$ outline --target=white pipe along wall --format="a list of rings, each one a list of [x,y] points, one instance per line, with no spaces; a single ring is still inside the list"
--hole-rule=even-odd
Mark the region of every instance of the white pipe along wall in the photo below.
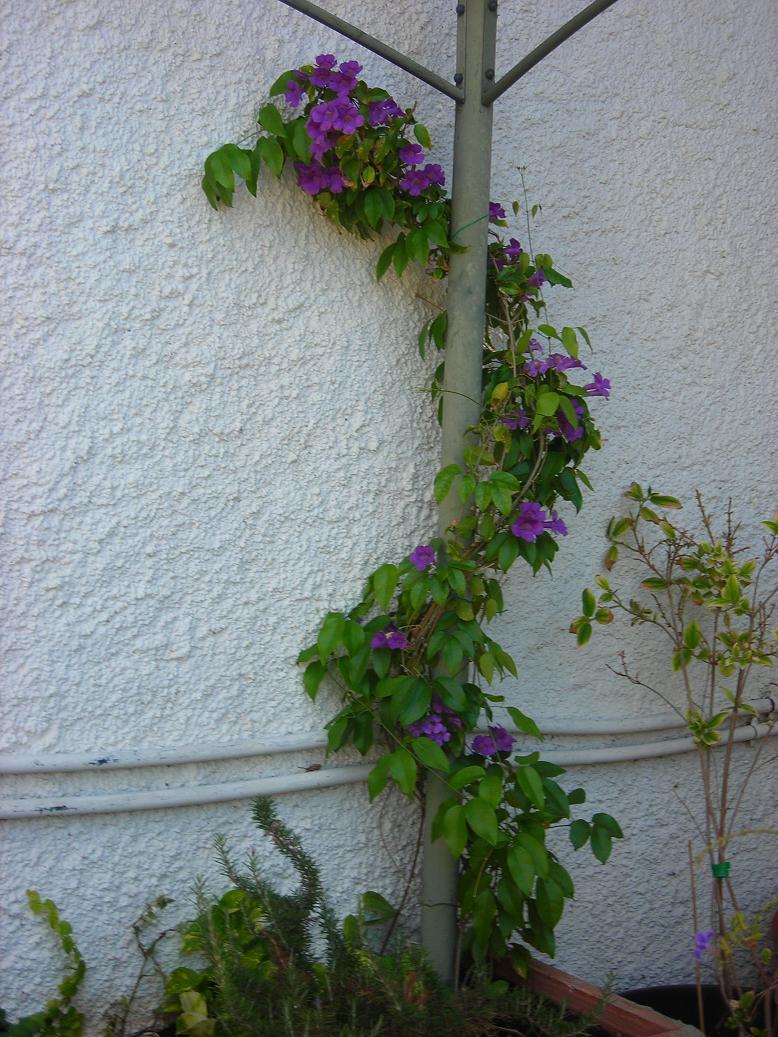
[[[213,836],[222,831],[239,855],[253,846],[269,876],[284,880],[283,862],[251,827],[248,798],[262,790],[279,794],[278,809],[317,859],[337,913],[346,914],[364,889],[399,898],[415,843],[416,810],[394,793],[368,803],[365,764],[349,754],[321,762],[323,725],[338,707],[332,691],[307,700],[295,660],[328,610],[353,607],[368,572],[434,536],[438,430],[425,392],[435,361],[417,355],[416,333],[442,300],[421,272],[375,282],[375,262],[386,242],[355,241],[330,226],[287,177],[262,179],[256,201],[241,190],[230,211],[210,211],[198,185],[202,161],[219,144],[249,136],[276,75],[327,52],[362,62],[365,77],[417,111],[435,141],[432,159],[449,170],[454,116],[448,99],[274,1],[212,0],[107,4],[102,0],[42,0],[34,5],[2,4],[5,50],[0,73],[4,117],[3,263],[5,340],[0,418],[0,746],[4,821],[0,848],[3,1005],[11,1020],[46,1003],[61,978],[61,959],[24,900],[29,886],[55,901],[72,926],[88,967],[78,1004],[88,1014],[87,1037],[98,1037],[105,1007],[131,989],[137,971],[130,925],[159,892],[174,897],[165,925],[188,916],[187,890],[198,873],[218,892],[225,884],[213,861]],[[519,166],[537,212],[531,238],[575,284],[547,292],[551,323],[586,326],[597,352],[583,362],[610,379],[614,390],[596,413],[604,444],[585,466],[594,487],[580,513],[560,508],[569,529],[550,575],[512,572],[493,634],[517,660],[520,674],[499,689],[546,730],[543,753],[571,768],[562,781],[587,787],[580,816],[609,811],[625,831],[606,867],[559,840],[577,891],[558,931],[558,964],[597,983],[612,973],[618,988],[693,980],[687,853],[701,817],[697,759],[681,722],[644,689],[615,675],[625,651],[630,670],[682,708],[664,646],[647,631],[613,622],[580,651],[567,630],[602,563],[605,528],[631,479],[685,501],[684,522],[697,529],[693,492],[699,487],[719,524],[729,498],[749,546],[775,509],[777,451],[768,415],[778,409],[778,366],[766,330],[776,326],[775,243],[778,230],[778,126],[772,70],[778,42],[778,9],[772,0],[666,5],[621,0],[532,70],[495,109],[494,200],[523,202]],[[455,68],[453,2],[329,0],[329,8],[450,78]],[[577,0],[504,0],[499,12],[497,76],[581,8]],[[760,761],[741,808],[744,831],[775,813],[774,744],[768,719],[738,732],[734,776]],[[748,911],[775,894],[774,845],[746,835],[731,847],[733,877]],[[750,698],[770,695],[769,670],[751,678]],[[150,989],[136,1019],[140,1029],[158,995]],[[523,213],[510,232],[526,238]],[[612,582],[633,579],[619,564]]]

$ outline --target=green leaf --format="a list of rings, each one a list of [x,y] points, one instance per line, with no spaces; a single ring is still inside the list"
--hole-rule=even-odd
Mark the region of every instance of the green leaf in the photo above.
[[[288,85],[291,80],[297,80],[296,70],[291,70],[285,72],[280,75],[270,88],[269,93],[270,97],[278,96],[286,91]]]
[[[392,243],[384,249],[379,257],[376,268],[376,276],[377,280],[381,280],[391,264],[395,245]]]
[[[608,859],[610,855],[612,847],[612,838],[610,834],[604,827],[598,826],[593,826],[591,833],[591,848],[594,855],[603,865]]]
[[[218,185],[225,188],[230,192],[234,191],[235,185],[233,169],[225,152],[225,148],[222,147],[210,154],[205,161],[205,172],[207,177]]]
[[[373,575],[372,580],[372,587],[376,597],[376,601],[379,608],[386,611],[396,589],[399,576],[399,572],[398,567],[390,563],[386,563],[379,568]]]
[[[561,888],[550,878],[538,881],[536,892],[536,906],[541,917],[552,930],[559,921],[562,915],[564,907],[564,899]]]
[[[514,843],[507,851],[506,860],[511,877],[522,893],[528,896],[531,894],[536,873],[532,857],[526,849]]]
[[[363,197],[363,206],[366,218],[371,227],[376,228],[383,217],[383,203],[379,189],[374,189],[366,191]]]
[[[549,856],[547,851],[542,843],[528,832],[522,830],[517,837],[516,842],[522,847],[530,853],[536,873],[541,877],[547,877],[549,869]]]
[[[461,645],[455,639],[451,638],[444,643],[442,654],[443,660],[449,673],[453,676],[460,670],[464,659],[464,653]]]
[[[569,829],[569,836],[571,844],[575,850],[580,849],[589,840],[591,829],[590,823],[582,819],[578,819],[572,823]]]
[[[432,147],[432,142],[428,131],[424,125],[417,123],[414,127],[414,134],[417,140],[424,148],[429,149]]]
[[[292,136],[292,146],[295,153],[300,160],[306,163],[310,162],[311,156],[310,145],[311,147],[311,140],[306,131],[304,119],[295,120]]]
[[[478,797],[486,802],[493,807],[497,807],[502,799],[503,787],[500,773],[490,771],[481,781],[478,788]]]
[[[304,688],[307,695],[314,701],[320,685],[327,672],[326,666],[317,659],[308,665],[304,673]]]
[[[338,612],[330,612],[326,617],[319,632],[317,639],[317,645],[320,659],[322,663],[341,645],[346,620],[343,614]]]
[[[449,493],[455,479],[461,472],[459,464],[450,464],[438,471],[434,481],[434,491],[435,499],[438,504],[442,502]]]
[[[471,765],[463,768],[451,776],[448,780],[448,784],[452,790],[459,790],[479,779],[483,778],[485,774],[484,768],[477,765]]]
[[[366,641],[366,635],[364,629],[360,624],[353,620],[349,619],[345,624],[343,634],[343,643],[347,650],[352,656],[364,646]]]
[[[596,599],[594,594],[591,590],[587,588],[582,593],[583,615],[590,620],[595,614],[596,608]]]
[[[545,391],[540,394],[536,402],[536,409],[537,413],[546,416],[550,416],[556,413],[559,408],[559,403],[560,397],[555,391]]]
[[[603,813],[595,813],[592,818],[593,825],[603,828],[614,838],[623,838],[623,832],[617,821],[610,815]]]
[[[378,760],[368,776],[367,781],[369,795],[371,802],[382,792],[386,785],[388,779],[390,767],[390,756],[385,756]]]
[[[530,766],[520,766],[516,773],[516,778],[519,786],[524,793],[538,809],[542,809],[545,802],[545,796],[541,776]]]
[[[276,176],[280,176],[284,162],[284,155],[282,149],[277,140],[269,138],[260,138],[257,145],[261,159]]]
[[[414,753],[418,759],[425,767],[442,772],[448,772],[450,769],[450,761],[439,745],[426,737],[420,737],[412,739],[411,746]]]
[[[475,798],[469,800],[464,807],[464,813],[468,826],[481,838],[490,845],[496,845],[498,832],[497,818],[494,809],[481,799]]]
[[[649,496],[649,500],[655,505],[667,509],[679,509],[683,507],[682,503],[676,498],[672,496],[651,493]]]
[[[464,851],[467,841],[467,826],[463,807],[459,805],[453,805],[446,811],[442,825],[443,835],[449,850],[454,858],[459,858]]]
[[[268,104],[259,110],[258,121],[261,127],[276,136],[284,136],[285,130],[285,126],[280,113],[274,104]]]
[[[561,335],[561,341],[567,351],[571,357],[578,360],[579,354],[579,348],[576,333],[574,329],[570,327],[563,327]]]
[[[443,676],[438,676],[434,684],[434,686],[444,704],[458,713],[464,712],[467,708],[468,703],[465,692],[461,683],[451,677]]]
[[[578,625],[577,632],[577,642],[578,646],[584,646],[590,639],[592,631],[592,625],[588,622],[583,622]]]
[[[693,650],[697,648],[701,642],[702,638],[702,632],[696,620],[692,620],[687,626],[684,631],[683,639],[684,645],[688,648]]]
[[[365,914],[375,919],[388,920],[392,918],[397,914],[397,910],[380,894],[374,891],[367,891],[361,896],[362,907]]]
[[[480,672],[486,681],[491,684],[494,676],[495,666],[495,661],[493,656],[488,652],[484,652],[477,658],[477,665]]]
[[[417,771],[416,763],[411,753],[406,748],[400,748],[389,756],[389,771],[403,793],[410,797],[413,793],[416,785]]]
[[[407,252],[405,235],[400,234],[396,240],[392,257],[392,261],[396,274],[401,277],[411,258]]]
[[[517,729],[539,740],[543,740],[544,736],[534,720],[527,716],[516,707],[507,707],[507,711],[514,723]]]

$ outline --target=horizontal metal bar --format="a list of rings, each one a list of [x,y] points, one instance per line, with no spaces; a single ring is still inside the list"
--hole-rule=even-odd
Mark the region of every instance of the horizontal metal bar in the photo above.
[[[614,4],[618,0],[596,0],[571,19],[550,36],[483,93],[483,105],[490,105],[508,89],[548,55],[585,25]]]
[[[389,61],[418,79],[456,101],[461,101],[464,95],[462,90],[439,75],[374,37],[312,3],[307,0],[280,0],[286,5],[321,23]]]

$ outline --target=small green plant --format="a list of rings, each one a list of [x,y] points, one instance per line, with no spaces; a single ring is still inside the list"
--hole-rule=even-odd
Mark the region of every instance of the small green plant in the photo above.
[[[197,916],[182,928],[182,953],[200,959],[200,964],[176,968],[167,979],[163,1011],[176,1019],[176,1032],[194,1037],[487,1037],[492,1034],[520,1032],[528,1037],[573,1037],[584,1032],[592,1019],[568,1019],[564,1012],[525,990],[509,990],[506,984],[478,972],[456,993],[440,982],[419,948],[402,946],[398,939],[391,953],[377,949],[387,926],[394,923],[397,911],[378,893],[371,890],[362,897],[359,911],[338,924],[324,894],[317,865],[303,849],[297,836],[280,821],[269,798],[256,800],[253,820],[297,870],[299,887],[291,894],[280,894],[263,877],[253,854],[243,868],[235,866],[222,839],[217,841],[218,858],[233,887],[218,899],[209,897],[201,884],[196,887]]]
[[[84,1029],[84,1017],[72,1003],[82,982],[86,969],[84,961],[73,938],[71,924],[60,917],[57,907],[51,899],[42,900],[39,893],[34,890],[27,890],[27,901],[32,912],[43,919],[58,939],[62,949],[68,960],[68,968],[57,989],[57,995],[49,1000],[42,1011],[21,1018],[4,1029],[7,1037],[81,1037]]]
[[[682,505],[679,500],[633,483],[624,495],[632,504],[627,515],[611,518],[607,530],[609,545],[604,563],[609,574],[596,577],[599,596],[588,588],[582,595],[583,611],[570,626],[580,645],[586,644],[597,624],[610,624],[618,614],[628,618],[631,626],[647,626],[658,631],[670,649],[669,665],[682,682],[684,701],[681,709],[630,669],[623,652],[621,676],[661,697],[683,718],[698,754],[703,799],[697,812],[686,803],[703,847],[696,857],[689,843],[697,982],[700,986],[700,960],[710,951],[724,1002],[734,1007],[734,1028],[747,1033],[760,1003],[765,1009],[765,1033],[776,1033],[771,997],[776,982],[771,953],[746,923],[736,891],[737,875],[731,875],[733,843],[744,835],[778,835],[766,824],[740,832],[737,822],[750,783],[762,759],[767,739],[756,742],[742,775],[734,768],[734,753],[747,721],[754,735],[771,733],[775,721],[771,715],[757,728],[759,714],[746,695],[762,674],[762,692],[778,685],[766,678],[778,655],[778,632],[773,625],[778,589],[772,568],[778,557],[778,520],[762,522],[767,533],[759,556],[746,557],[738,541],[739,528],[728,507],[722,530],[717,532],[700,494],[696,493],[701,532],[690,532],[669,518]],[[615,586],[610,571],[626,556],[641,575],[640,591],[633,596]],[[710,906],[706,928],[698,903],[697,866],[705,861],[709,867]],[[749,972],[759,977],[758,993],[749,990]],[[700,1026],[704,1025],[699,995]]]

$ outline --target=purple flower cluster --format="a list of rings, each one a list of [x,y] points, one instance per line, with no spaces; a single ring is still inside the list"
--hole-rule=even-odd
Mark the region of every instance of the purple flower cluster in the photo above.
[[[421,571],[425,570],[435,563],[436,559],[435,551],[431,546],[425,545],[419,545],[409,554],[409,559],[417,570]]]
[[[494,202],[489,202],[489,220],[492,221],[506,219],[506,212],[501,204]]]
[[[501,423],[511,431],[527,428],[530,423],[530,417],[524,408],[518,407],[515,411],[507,413],[501,418]]]
[[[559,410],[556,415],[560,431],[562,435],[568,442],[572,442],[582,438],[584,431],[581,419],[584,413],[583,405],[576,398],[570,401],[579,423],[574,427],[562,410]]]
[[[534,274],[528,279],[528,286],[534,288],[540,288],[547,280],[545,273],[542,268],[538,268]]]
[[[515,738],[503,727],[499,725],[493,725],[488,728],[489,734],[476,736],[473,740],[471,747],[473,753],[486,757],[510,752],[515,742]]]
[[[406,649],[409,645],[409,641],[407,637],[403,632],[399,631],[392,624],[384,630],[377,632],[373,637],[371,641],[371,647],[375,649],[382,648],[388,648],[394,650]]]
[[[565,537],[568,533],[566,525],[562,519],[558,517],[556,510],[552,509],[550,519],[539,503],[531,501],[522,501],[515,521],[511,526],[511,530],[517,538],[532,544],[545,530]]]
[[[311,153],[317,159],[321,159],[324,154],[333,147],[341,135],[351,135],[364,124],[364,117],[350,100],[337,98],[317,104],[311,111],[305,126],[306,132],[311,140]]]
[[[285,93],[285,98],[291,106],[296,108],[299,104],[302,96],[302,88],[299,81],[307,81],[316,87],[332,90],[340,100],[347,100],[357,85],[357,78],[363,67],[357,61],[345,61],[336,69],[337,61],[334,55],[328,54],[317,55],[314,70],[310,73],[306,73],[301,70],[295,72],[296,79],[288,82]]]
[[[694,956],[695,960],[699,961],[710,947],[714,940],[714,934],[713,930],[705,930],[695,934],[695,941]]]
[[[508,263],[515,264],[523,252],[523,248],[518,240],[514,238],[510,238],[507,246],[500,243],[498,250],[494,257],[494,264],[498,270],[502,270]],[[504,216],[504,210],[502,210]]]
[[[440,165],[436,164],[428,164],[422,169],[410,169],[399,182],[399,187],[413,197],[417,197],[425,190],[434,185],[445,186],[445,175]]]
[[[342,172],[338,166],[326,167],[316,160],[308,164],[300,162],[295,163],[298,184],[303,191],[310,195],[315,195],[321,191],[328,190],[334,194],[342,192],[345,186],[345,181]]]
[[[405,117],[405,113],[403,109],[398,106],[394,100],[390,97],[376,102],[371,102],[368,107],[368,120],[371,126],[388,125],[392,120]]]
[[[603,377],[600,372],[595,372],[593,376],[593,381],[584,387],[588,395],[602,397],[608,399],[610,394],[611,386],[609,379]]]
[[[552,370],[562,373],[575,368],[586,370],[585,366],[581,361],[567,355],[559,353],[554,353],[543,359],[532,358],[522,369],[531,377],[538,377]],[[534,340],[530,340],[530,347],[535,342],[534,348],[538,348],[538,344]]]
[[[435,696],[431,705],[431,712],[425,717],[407,727],[407,732],[414,737],[426,736],[441,746],[450,741],[453,733],[462,728],[462,722],[456,713]]]

